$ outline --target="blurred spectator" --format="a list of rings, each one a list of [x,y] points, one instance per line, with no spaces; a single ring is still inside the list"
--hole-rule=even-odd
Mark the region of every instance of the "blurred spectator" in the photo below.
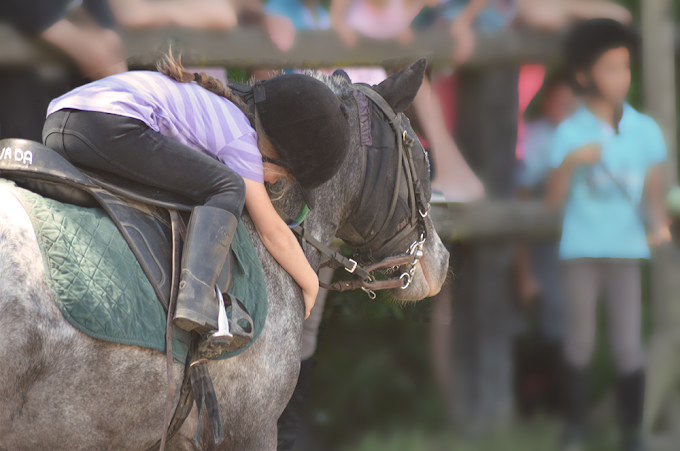
[[[293,12],[294,6],[286,9],[286,5],[279,4],[274,6],[272,13],[265,13],[265,5],[259,0],[231,0],[238,13],[238,22],[240,26],[257,26],[264,25],[267,29],[273,43],[282,51],[287,51],[293,46],[296,32],[296,27],[290,17],[283,13],[284,11]],[[258,78],[268,78],[272,75],[266,76],[262,72]]]
[[[5,0],[0,3],[0,21],[8,24],[24,35],[38,37],[72,58],[77,67],[51,65],[4,67],[0,71],[0,97],[3,107],[0,111],[0,138],[22,138],[40,142],[47,106],[52,99],[73,88],[83,77],[98,78],[127,70],[121,40],[114,30],[115,22],[106,0],[85,0],[80,4],[66,0]],[[13,45],[4,41],[1,45]]]
[[[493,243],[464,244],[457,254],[452,255],[452,266],[458,282],[453,288],[453,311],[452,384],[450,390],[450,409],[455,427],[469,433],[478,433],[506,419],[512,412],[512,379],[513,371],[511,358],[512,328],[512,313],[510,271],[514,259],[512,243],[500,241]],[[516,140],[518,129],[518,82],[519,68],[511,63],[489,67],[461,67],[456,73],[456,140],[468,164],[483,183],[488,197],[503,200],[513,196]],[[495,33],[520,25],[538,28],[553,28],[585,16],[584,8],[561,8],[560,21],[541,21],[524,13],[529,9],[526,2],[507,0],[448,0],[439,7],[439,16],[451,20],[451,32],[456,40],[453,60],[462,65],[475,51],[475,33]],[[598,13],[617,15],[629,21],[630,14],[621,14],[621,7],[608,3],[597,3],[605,6]],[[576,5],[581,3],[565,0],[559,5]]]
[[[560,29],[575,21],[596,18],[610,18],[623,23],[630,23],[632,19],[631,13],[622,6],[609,1],[589,0],[516,0],[518,20],[533,27],[552,30]]]
[[[424,6],[434,7],[439,0],[333,0],[331,4],[331,16],[333,25],[345,43],[349,46],[355,45],[357,33],[375,39],[396,39],[403,43],[410,42],[413,36],[410,25],[413,20]]]
[[[526,413],[539,406],[555,411],[559,404],[559,387],[560,354],[563,337],[563,293],[560,281],[558,258],[559,239],[544,240],[518,243],[516,257],[517,290],[520,304],[527,312],[527,327],[517,345],[516,371],[520,405]],[[560,70],[552,70],[547,75],[541,88],[532,100],[524,114],[525,125],[519,143],[522,152],[519,158],[516,178],[519,199],[536,201],[543,199],[546,179],[549,171],[549,158],[555,131],[560,122],[572,114],[577,103],[565,73]]]
[[[235,27],[237,23],[237,18],[235,10],[231,3],[225,0],[109,0],[118,23],[122,26],[130,28],[149,27],[161,27],[173,25],[185,27],[213,29],[226,29]]]
[[[320,4],[318,0],[270,0],[264,5],[265,23],[272,40],[281,50],[285,51],[292,48],[297,30],[324,30],[330,28],[330,19],[328,13]],[[257,79],[263,79],[270,78],[275,71],[267,70],[253,70],[252,75]]]
[[[0,16],[11,25],[23,33],[38,36],[73,58],[84,75],[91,78],[100,78],[127,70],[120,37],[113,30],[115,23],[106,0],[82,0],[81,5],[74,8],[74,2],[67,0],[6,0],[0,4]],[[67,20],[68,13],[73,13],[75,20]]]
[[[630,12],[621,6],[609,1],[589,0],[443,0],[439,16],[451,21],[451,33],[456,41],[454,60],[457,64],[463,64],[473,54],[475,42],[475,32],[492,33],[502,29],[511,22],[537,29],[556,30],[561,29],[575,21],[601,17],[607,17],[628,24],[632,19]]]
[[[622,451],[644,450],[640,431],[644,388],[643,354],[640,335],[641,307],[640,259],[650,257],[645,232],[645,221],[649,224],[649,241],[655,243],[671,240],[664,216],[660,163],[666,159],[666,151],[661,130],[651,118],[636,111],[624,101],[631,83],[630,62],[637,45],[636,36],[623,25],[610,19],[593,19],[579,25],[570,33],[566,48],[566,58],[574,89],[584,96],[584,105],[557,128],[548,164],[554,169],[548,183],[546,200],[552,208],[564,207],[563,231],[559,249],[566,300],[564,352],[565,449],[583,449],[587,403],[587,368],[594,347],[597,297],[602,293],[606,303],[611,345],[618,374],[618,414],[622,437]]]
[[[265,12],[267,15],[267,26],[271,39],[284,51],[292,47],[296,30],[327,30],[330,26],[330,19],[328,13],[320,4],[319,0],[269,0],[265,6]]]
[[[576,106],[576,100],[565,74],[561,71],[554,71],[548,74],[540,90],[531,102],[524,115],[525,125],[521,143],[522,154],[519,158],[516,179],[518,187],[518,197],[523,200],[536,200],[543,199],[546,179],[549,171],[549,158],[555,131],[560,122],[571,115]],[[559,242],[550,240],[522,244],[518,250],[518,258],[519,294],[521,303],[526,306],[530,305],[538,298],[541,302],[541,328],[545,337],[552,341],[559,341],[561,337],[562,320],[561,315],[561,289],[559,285],[557,261]]]
[[[462,157],[452,137],[447,130],[439,101],[432,91],[430,82],[426,77],[413,103],[419,132],[424,135],[426,145],[432,153],[435,165],[435,175],[432,181],[432,186],[435,193],[433,201],[468,201],[480,199],[484,194],[484,188]],[[404,44],[408,42],[414,37],[410,26],[414,19],[425,6],[432,7],[437,6],[438,0],[331,0],[331,23],[346,44],[353,47],[356,43],[357,34],[376,39],[396,39]],[[363,78],[372,78],[370,74],[363,73]],[[356,81],[368,82],[364,80],[352,79]],[[350,77],[355,77],[350,71]]]
[[[269,0],[265,6],[265,12],[269,15],[277,15],[289,18],[296,30],[324,30],[330,28],[330,18],[326,10],[320,4],[318,0]]]
[[[226,30],[240,25],[246,27],[262,25],[266,27],[273,42],[283,51],[289,50],[293,45],[295,34],[295,28],[290,19],[281,14],[281,10],[287,8],[294,8],[295,0],[287,4],[287,0],[271,2],[279,12],[265,15],[264,6],[259,0],[109,0],[116,18],[121,25],[130,28],[178,26],[192,28]]]
[[[124,27],[130,28],[161,27],[177,26],[191,28],[224,30],[236,27],[238,23],[236,11],[234,6],[229,0],[108,0],[118,23]],[[197,68],[186,67],[191,72],[205,72],[226,84],[227,83],[226,70],[221,67],[203,67]]]
[[[475,37],[475,32],[494,33],[507,27],[515,18],[514,0],[448,0],[443,3],[443,10],[440,14],[445,20],[451,20],[451,33],[456,43],[454,54],[454,62],[461,65],[468,60],[474,51]]]

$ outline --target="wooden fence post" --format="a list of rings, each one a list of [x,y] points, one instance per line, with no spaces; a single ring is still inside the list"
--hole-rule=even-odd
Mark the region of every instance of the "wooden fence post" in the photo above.
[[[677,184],[676,127],[675,65],[674,50],[674,25],[673,0],[642,0],[643,64],[643,82],[645,105],[645,109],[659,124],[663,130],[668,152],[668,183],[673,186]]]
[[[680,271],[680,261],[672,243],[652,248],[651,276],[654,326],[654,333],[650,343],[647,362],[647,381],[644,414],[644,431],[649,434],[664,412],[669,413],[667,400],[677,398],[677,384],[680,379],[680,365],[674,357],[680,349],[680,309],[678,289],[678,275]],[[674,37],[674,20],[672,0],[642,0],[643,62],[643,79],[645,109],[660,125],[664,133],[668,155],[666,178],[666,188],[677,185],[678,162],[677,155]],[[677,418],[666,419],[668,424],[674,424]]]

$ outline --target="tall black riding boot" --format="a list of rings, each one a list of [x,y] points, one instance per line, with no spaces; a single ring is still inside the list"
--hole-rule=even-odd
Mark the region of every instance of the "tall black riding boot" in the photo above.
[[[215,288],[218,278],[228,260],[231,243],[239,220],[228,211],[208,206],[194,207],[189,223],[182,258],[182,266],[177,304],[174,319],[174,324],[187,331],[197,330],[201,335],[218,328],[219,305]]]
[[[584,444],[586,428],[587,406],[587,369],[583,368],[577,368],[568,363],[564,362],[562,373],[562,405],[565,423],[564,433],[562,443],[564,450],[581,450]]]
[[[645,449],[641,432],[641,428],[644,400],[645,372],[641,369],[628,375],[620,377],[618,382],[617,391],[618,405],[617,405],[619,421],[622,437],[622,451],[642,451]]]

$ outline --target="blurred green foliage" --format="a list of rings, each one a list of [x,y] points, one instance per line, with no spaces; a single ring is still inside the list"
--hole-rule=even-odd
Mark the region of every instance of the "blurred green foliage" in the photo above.
[[[527,421],[509,424],[502,428],[483,437],[467,438],[458,437],[450,433],[433,434],[417,430],[411,430],[393,431],[390,435],[373,434],[366,436],[361,442],[344,447],[341,451],[442,451],[446,450],[461,451],[548,451],[556,449],[556,445],[560,433],[558,423],[553,420],[545,418],[538,418]],[[618,450],[615,432],[608,428],[594,435],[585,451],[614,451]]]
[[[374,301],[362,292],[332,292],[328,297],[319,339],[318,365],[315,371],[310,402],[312,424],[318,439],[326,449],[335,450],[396,451],[452,449],[466,451],[542,451],[552,449],[559,437],[559,422],[554,418],[515,419],[505,427],[476,438],[461,437],[449,431],[445,401],[435,380],[428,331],[432,299],[402,305],[383,293]],[[608,343],[604,307],[598,310],[598,330],[596,347],[591,366],[591,404],[598,405],[613,388],[615,374]],[[589,442],[590,449],[600,451],[616,450],[616,437],[613,418],[606,418],[603,426],[599,424]],[[651,327],[649,293],[649,265],[643,262],[643,332],[648,337]],[[336,271],[336,279],[349,277],[345,271]]]

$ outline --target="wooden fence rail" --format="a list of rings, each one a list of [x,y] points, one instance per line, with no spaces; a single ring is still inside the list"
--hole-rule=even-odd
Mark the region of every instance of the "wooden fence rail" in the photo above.
[[[550,211],[545,208],[541,202],[503,201],[495,201],[487,200],[482,202],[464,203],[454,203],[433,205],[431,213],[437,231],[442,241],[449,242],[457,240],[466,241],[481,241],[512,238],[525,239],[557,239],[561,232],[561,217],[559,212]]]
[[[295,67],[310,68],[348,66],[372,66],[399,67],[419,56],[427,55],[433,64],[440,66],[450,66],[454,41],[445,29],[433,29],[417,32],[409,45],[401,45],[393,41],[360,38],[356,46],[352,48],[345,47],[334,31],[317,31],[299,32],[293,47],[289,52],[282,52],[273,44],[264,30],[251,28],[241,28],[223,32],[174,28],[141,30],[124,30],[120,31],[132,67],[146,67],[152,65],[161,50],[165,49],[169,42],[174,42],[177,48],[183,51],[186,64],[220,66],[228,68],[272,68]],[[558,56],[560,34],[523,31],[512,31],[491,35],[479,35],[475,52],[466,65],[479,66],[549,60]],[[35,39],[25,38],[8,26],[0,24],[0,66],[64,62],[63,55]],[[676,50],[680,48],[680,30],[675,38]]]

